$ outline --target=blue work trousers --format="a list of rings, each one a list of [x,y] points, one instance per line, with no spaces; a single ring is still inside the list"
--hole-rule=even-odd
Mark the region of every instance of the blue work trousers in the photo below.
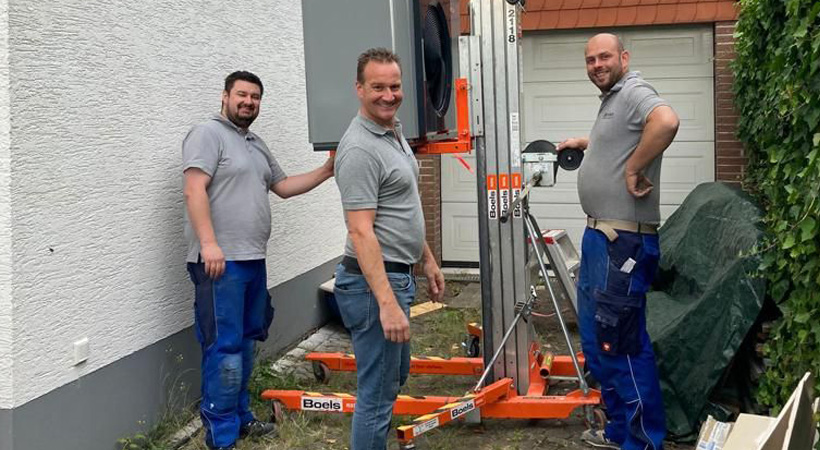
[[[200,414],[206,431],[206,444],[210,447],[228,447],[238,439],[240,425],[255,419],[250,410],[248,384],[255,356],[255,341],[265,341],[273,315],[273,310],[268,292],[265,260],[227,261],[225,271],[219,279],[213,280],[205,274],[204,263],[188,263],[188,270],[195,287],[195,330],[202,349]]]
[[[616,240],[611,242],[598,230],[586,228],[582,243],[582,257],[578,287],[578,307],[582,346],[586,359],[586,366],[601,384],[601,390],[609,421],[605,430],[606,437],[626,450],[661,450],[666,433],[665,416],[654,354],[646,328],[646,293],[655,275],[660,255],[658,236],[620,231]]]
[[[409,343],[394,343],[385,338],[380,319],[380,308],[363,275],[347,272],[341,264],[337,267],[334,294],[344,323],[351,334],[357,369],[357,395],[352,427],[350,450],[386,450],[386,443],[392,416],[393,406],[401,386],[406,382],[409,371],[410,359]],[[410,306],[415,296],[415,280],[411,273],[389,273],[387,276],[394,294],[400,306],[409,318]]]

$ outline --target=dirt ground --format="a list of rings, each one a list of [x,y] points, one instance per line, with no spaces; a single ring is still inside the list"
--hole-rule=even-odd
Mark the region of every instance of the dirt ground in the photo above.
[[[441,450],[514,449],[579,450],[592,448],[580,441],[579,436],[586,427],[579,411],[568,418],[560,420],[514,420],[488,419],[479,424],[452,423],[421,436],[416,442],[416,448]],[[465,333],[465,324],[474,321],[480,322],[480,287],[478,283],[449,281],[445,300],[446,308],[417,317],[411,321],[413,355],[452,357],[465,355],[461,343]],[[253,441],[240,441],[236,447],[241,450],[348,449],[351,416],[319,413],[289,412],[279,424],[279,436]],[[296,380],[270,371],[270,365],[261,365],[252,381],[252,392],[258,393],[265,389],[297,389],[321,392],[347,392],[355,395],[355,373],[334,373],[326,386],[312,380]],[[473,377],[419,375],[411,377],[401,394],[414,395],[461,395],[472,388],[477,380]],[[556,354],[566,354],[567,345],[556,317],[531,317],[532,322],[543,346]],[[564,313],[576,350],[580,349],[575,319],[568,303],[564,302]],[[200,431],[183,449],[188,450],[205,449]],[[255,408],[260,418],[269,416],[269,405],[257,401]],[[554,312],[551,304],[545,302],[536,305],[535,312],[546,314]],[[422,280],[418,287],[418,303],[426,300],[425,286]],[[409,424],[412,417],[394,417],[393,426]],[[551,392],[574,389],[575,383],[566,383],[552,388]],[[683,446],[670,443],[664,447],[668,450],[692,450],[693,446]],[[396,449],[395,432],[391,432],[388,449]],[[547,295],[540,295],[547,301]]]

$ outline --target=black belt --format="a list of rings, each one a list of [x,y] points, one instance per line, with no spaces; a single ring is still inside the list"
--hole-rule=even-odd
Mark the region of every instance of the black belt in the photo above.
[[[412,273],[412,265],[401,263],[388,261],[384,261],[385,271],[391,273]],[[355,258],[348,256],[344,256],[341,263],[347,272],[355,274],[362,274],[360,266]]]

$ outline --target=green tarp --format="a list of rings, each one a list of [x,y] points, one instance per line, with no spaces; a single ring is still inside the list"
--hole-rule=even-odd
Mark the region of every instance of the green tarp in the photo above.
[[[670,435],[681,437],[695,433],[707,405],[709,395],[730,363],[761,310],[765,293],[765,281],[753,276],[759,261],[752,253],[752,248],[763,236],[759,226],[761,212],[748,195],[738,189],[719,183],[706,183],[698,186],[660,229],[661,258],[659,271],[652,291],[648,293],[647,324],[656,354]]]

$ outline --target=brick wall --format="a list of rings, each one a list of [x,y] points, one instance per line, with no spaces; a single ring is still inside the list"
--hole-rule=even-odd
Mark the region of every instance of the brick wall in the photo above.
[[[731,61],[735,59],[734,40],[735,21],[715,22],[715,124],[716,140],[715,144],[716,166],[716,180],[737,184],[742,181],[747,160],[742,144],[736,138],[738,116],[734,105],[734,97],[732,93],[732,84],[734,79],[730,66]]]
[[[416,155],[420,166],[420,174],[419,187],[425,219],[425,225],[427,242],[440,265],[441,263],[441,176],[440,155]]]

